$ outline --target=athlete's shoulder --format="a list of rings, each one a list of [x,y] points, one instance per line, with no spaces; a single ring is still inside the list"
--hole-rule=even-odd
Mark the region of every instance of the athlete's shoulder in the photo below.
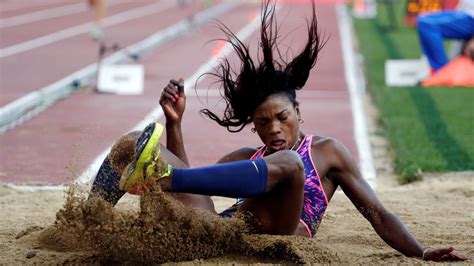
[[[320,154],[324,155],[324,157],[330,157],[337,156],[335,157],[346,156],[350,154],[350,153],[344,144],[338,140],[334,138],[325,136],[314,135],[313,137],[312,144],[312,149],[317,151]]]
[[[323,158],[327,163],[333,167],[341,167],[349,162],[353,160],[351,152],[348,149],[343,143],[338,140],[334,138],[322,136],[313,136],[313,141],[312,146],[313,152],[317,154],[319,158]]]
[[[248,147],[244,147],[244,148],[239,149],[229,153],[222,157],[218,162],[219,163],[231,162],[233,161],[246,160],[251,158],[253,154],[257,151],[257,149]]]
[[[338,145],[342,145],[337,139],[330,137],[317,135],[313,135],[312,138],[312,147],[315,148],[323,148],[327,149],[329,148],[333,148]]]

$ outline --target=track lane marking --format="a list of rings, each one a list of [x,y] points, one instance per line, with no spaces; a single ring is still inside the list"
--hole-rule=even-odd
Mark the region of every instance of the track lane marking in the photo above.
[[[67,97],[77,89],[72,84],[76,82],[83,84],[95,75],[98,65],[94,63],[75,72],[41,89],[29,93],[11,102],[0,108],[0,134],[19,125],[40,113],[60,99]],[[101,63],[108,64],[112,64],[126,61],[130,54],[139,54],[145,56],[153,49],[178,37],[188,31],[192,26],[184,19],[149,36],[143,40],[127,47],[119,51],[104,59]],[[201,25],[216,17],[219,17],[233,9],[241,3],[235,1],[228,1],[207,9],[197,14],[194,19],[196,27]]]
[[[90,10],[89,6],[85,3],[80,3],[78,4],[74,4],[63,6],[58,7],[50,9],[44,10],[35,11],[30,13],[0,19],[0,29],[5,28],[12,27],[43,20],[55,18],[75,14],[85,12]],[[116,0],[109,4],[109,6],[120,4],[126,2],[131,2],[128,0]]]
[[[94,23],[92,22],[82,24],[50,34],[4,48],[0,49],[0,58],[3,58],[14,55],[34,49],[82,34],[88,32],[93,27]],[[112,26],[156,13],[162,12],[177,5],[173,2],[166,2],[160,2],[137,8],[127,11],[119,13],[104,19],[103,24],[104,28]]]
[[[359,165],[362,176],[369,184],[372,188],[376,188],[376,173],[373,160],[372,153],[367,130],[367,125],[361,95],[361,90],[358,84],[361,84],[360,78],[357,74],[357,70],[353,46],[353,41],[352,22],[347,10],[347,6],[343,4],[339,4],[335,7],[338,20],[341,47],[343,55],[344,70],[351,102],[352,116],[354,123],[354,135],[359,154]]]
[[[41,2],[37,0],[35,0],[36,3],[30,0],[28,4],[35,3],[32,5],[22,5],[23,4],[18,2],[20,1],[15,2],[18,4],[19,3],[20,5],[15,5],[8,7],[1,7],[0,11],[5,12],[14,11],[23,9],[32,8],[36,8],[41,7],[45,5],[54,4],[58,3],[62,4],[68,1],[60,0],[50,0],[46,2]]]

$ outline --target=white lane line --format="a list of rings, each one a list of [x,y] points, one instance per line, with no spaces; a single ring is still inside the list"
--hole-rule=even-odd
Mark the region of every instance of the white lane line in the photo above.
[[[88,10],[88,6],[84,3],[74,4],[66,6],[59,7],[47,10],[43,10],[29,13],[22,15],[0,19],[0,28],[4,28],[16,26],[38,21],[46,19],[54,18],[73,14],[83,12]]]
[[[0,19],[0,28],[4,28],[17,26],[25,24],[39,21],[49,19],[66,16],[83,12],[90,11],[89,5],[84,2],[83,3],[66,5],[50,9],[37,11],[21,15],[10,17]],[[129,2],[129,0],[118,0],[110,3],[109,6],[119,4],[125,2]]]
[[[199,67],[190,77],[185,80],[187,84],[197,84],[203,80],[198,78],[203,74],[211,71],[219,64],[219,58],[229,56],[233,51],[232,46],[227,43],[220,52],[219,56],[213,56],[206,62]],[[77,184],[86,184],[92,181],[100,166],[112,147],[109,147],[95,158],[91,164],[74,182]],[[163,116],[163,112],[161,106],[159,106],[154,109],[141,121],[129,131],[141,130],[148,124],[159,119]],[[252,21],[239,31],[236,35],[241,41],[244,41],[250,37],[254,31],[256,31],[260,26],[260,16],[256,16]],[[185,93],[189,95],[189,86],[185,88]],[[279,7],[278,5],[275,10],[278,11]]]
[[[0,49],[0,58],[7,57],[43,46],[87,32],[93,27],[93,22],[89,22],[66,29],[28,41]],[[173,2],[169,1],[165,1],[152,4],[116,14],[103,20],[103,27],[108,27],[122,23],[131,20],[144,17],[156,13],[164,11],[177,5]]]
[[[68,186],[62,185],[20,185],[10,184],[6,184],[5,186],[16,190],[28,192],[47,191],[53,191],[60,190],[64,191]]]
[[[50,0],[46,2],[41,2],[37,0],[33,1],[29,0],[30,1],[22,1],[24,2],[28,2],[28,4],[26,5],[18,2],[20,2],[21,1],[16,1],[17,4],[20,4],[18,5],[14,5],[7,7],[6,5],[2,6],[0,6],[0,11],[2,12],[13,11],[21,9],[34,8],[46,5],[48,4],[61,3],[67,2],[68,1],[60,0]]]
[[[353,49],[353,41],[352,22],[346,6],[343,4],[338,4],[336,8],[338,19],[339,31],[341,36],[340,41],[343,54],[345,75],[348,86],[349,93],[351,101],[351,106],[354,123],[354,130],[355,138],[359,153],[359,165],[363,176],[372,188],[375,188],[376,184],[376,173],[373,161],[371,146],[370,146],[367,129],[367,125],[361,97],[361,90],[357,87],[358,81],[358,76],[356,73],[356,66],[355,57]]]

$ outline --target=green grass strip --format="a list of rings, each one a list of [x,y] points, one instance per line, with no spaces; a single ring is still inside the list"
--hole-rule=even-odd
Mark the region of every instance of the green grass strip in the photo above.
[[[395,154],[395,170],[401,176],[400,181],[404,183],[419,179],[419,171],[440,172],[470,170],[474,170],[474,88],[425,88],[416,86],[412,87],[389,87],[385,85],[384,74],[384,62],[388,59],[418,58],[421,56],[416,29],[402,25],[403,11],[403,1],[395,5],[397,22],[396,27],[391,29],[386,7],[383,3],[379,2],[378,15],[376,19],[361,20],[355,19],[354,24],[360,50],[364,57],[368,87],[376,102],[381,112],[381,121]]]

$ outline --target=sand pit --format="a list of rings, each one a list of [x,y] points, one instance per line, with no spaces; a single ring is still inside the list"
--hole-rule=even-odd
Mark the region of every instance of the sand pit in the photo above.
[[[21,192],[5,187],[0,187],[0,204],[2,208],[2,221],[0,227],[0,264],[38,263],[43,264],[53,264],[101,263],[121,261],[138,262],[155,262],[193,260],[211,262],[239,262],[243,263],[270,262],[343,263],[417,263],[421,260],[405,257],[390,248],[375,234],[370,225],[355,209],[343,193],[337,193],[331,202],[317,237],[313,239],[306,238],[244,234],[242,222],[236,219],[224,219],[193,211],[187,211],[161,196],[148,198],[152,202],[167,202],[163,208],[138,212],[140,203],[136,196],[126,196],[113,211],[109,206],[97,204],[86,208],[78,198],[66,200],[67,195],[63,191]],[[426,175],[424,181],[404,186],[381,186],[377,191],[381,199],[389,209],[398,215],[423,244],[432,247],[454,246],[459,251],[470,255],[474,254],[474,225],[472,221],[474,208],[474,172],[439,175]],[[49,234],[49,245],[44,239],[56,219],[69,226],[57,229],[53,235]],[[220,209],[229,204],[229,200],[217,198],[217,204]],[[151,218],[162,221],[157,224]],[[63,203],[68,211],[64,212]],[[76,195],[81,195],[80,191],[76,191]]]

